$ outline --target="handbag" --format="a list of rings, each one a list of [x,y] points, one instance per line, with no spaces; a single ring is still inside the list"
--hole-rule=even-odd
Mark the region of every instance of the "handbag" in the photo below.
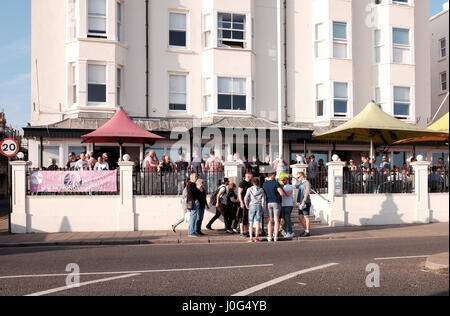
[[[185,218],[184,219],[186,223],[189,223],[191,215],[191,211],[187,211],[185,214]]]

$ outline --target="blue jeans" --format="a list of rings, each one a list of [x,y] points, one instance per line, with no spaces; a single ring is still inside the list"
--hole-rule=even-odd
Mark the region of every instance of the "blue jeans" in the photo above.
[[[293,208],[292,206],[288,207],[282,207],[282,211],[283,215],[287,228],[287,233],[291,234],[293,233],[292,224],[292,219],[291,219]]]
[[[200,232],[202,228],[202,224],[204,216],[205,210],[204,208],[199,208],[197,216],[196,225],[196,232]]]
[[[195,202],[194,204],[193,202],[193,207],[191,211],[191,214],[189,222],[189,227],[188,231],[189,235],[196,233],[198,215],[199,211],[200,204],[199,202]]]

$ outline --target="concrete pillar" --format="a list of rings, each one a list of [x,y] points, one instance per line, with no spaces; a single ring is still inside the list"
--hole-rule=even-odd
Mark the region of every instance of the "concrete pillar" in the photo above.
[[[304,164],[294,164],[296,165],[291,165],[292,175],[293,181],[292,179],[292,184],[297,187],[300,184],[297,178],[299,172],[304,172],[306,176],[307,175],[307,171],[308,165]]]
[[[340,227],[346,225],[346,216],[344,206],[344,196],[336,196],[337,190],[337,185],[341,185],[341,191],[343,187],[343,183],[336,183],[336,178],[343,180],[343,170],[345,163],[337,161],[340,158],[335,155],[332,162],[327,163],[328,169],[328,195],[331,202],[330,211],[328,222],[330,227]]]
[[[120,183],[120,205],[118,210],[117,219],[117,231],[136,231],[138,228],[136,224],[135,216],[133,190],[133,172],[134,162],[128,161],[119,161]]]
[[[31,232],[31,216],[26,206],[27,190],[26,176],[28,171],[28,167],[27,162],[23,161],[15,161],[9,163],[12,167],[12,181],[11,185],[12,193],[12,201],[11,228],[11,232],[15,234],[23,234]]]
[[[230,182],[232,182],[238,185],[242,180],[242,171],[243,165],[239,163],[233,162],[225,162],[224,165],[224,177],[229,178]]]
[[[423,157],[418,156],[418,161],[411,164],[413,168],[414,172],[415,191],[416,197],[416,207],[414,211],[414,223],[430,223],[429,193],[428,178],[428,170],[431,164],[431,163],[427,161],[423,161]]]

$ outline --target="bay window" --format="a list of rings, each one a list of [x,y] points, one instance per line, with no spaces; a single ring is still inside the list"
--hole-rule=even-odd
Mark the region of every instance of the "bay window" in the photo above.
[[[187,75],[170,75],[169,78],[170,83],[169,84],[169,111],[187,111]]]
[[[410,118],[411,93],[411,89],[408,87],[394,87],[394,116],[397,118],[402,119],[406,119]]]
[[[106,66],[97,64],[88,64],[88,102],[99,102],[103,103],[106,102]]]
[[[218,13],[218,47],[237,48],[246,48],[246,31],[245,27],[246,21],[246,16],[241,14],[223,13]]]
[[[410,35],[410,29],[394,28],[393,31],[393,62],[399,64],[407,64],[411,62],[411,58]]]
[[[107,22],[107,4],[106,0],[88,0],[88,37],[95,37],[106,38]]]
[[[232,78],[218,77],[218,111],[246,111],[247,107],[246,79],[238,78]]]

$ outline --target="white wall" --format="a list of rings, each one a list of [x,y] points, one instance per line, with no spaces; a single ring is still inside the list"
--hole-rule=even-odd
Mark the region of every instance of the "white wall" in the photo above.
[[[449,220],[449,195],[450,194],[446,193],[441,194],[433,193],[434,194],[430,194],[430,221],[433,222],[448,222]]]

